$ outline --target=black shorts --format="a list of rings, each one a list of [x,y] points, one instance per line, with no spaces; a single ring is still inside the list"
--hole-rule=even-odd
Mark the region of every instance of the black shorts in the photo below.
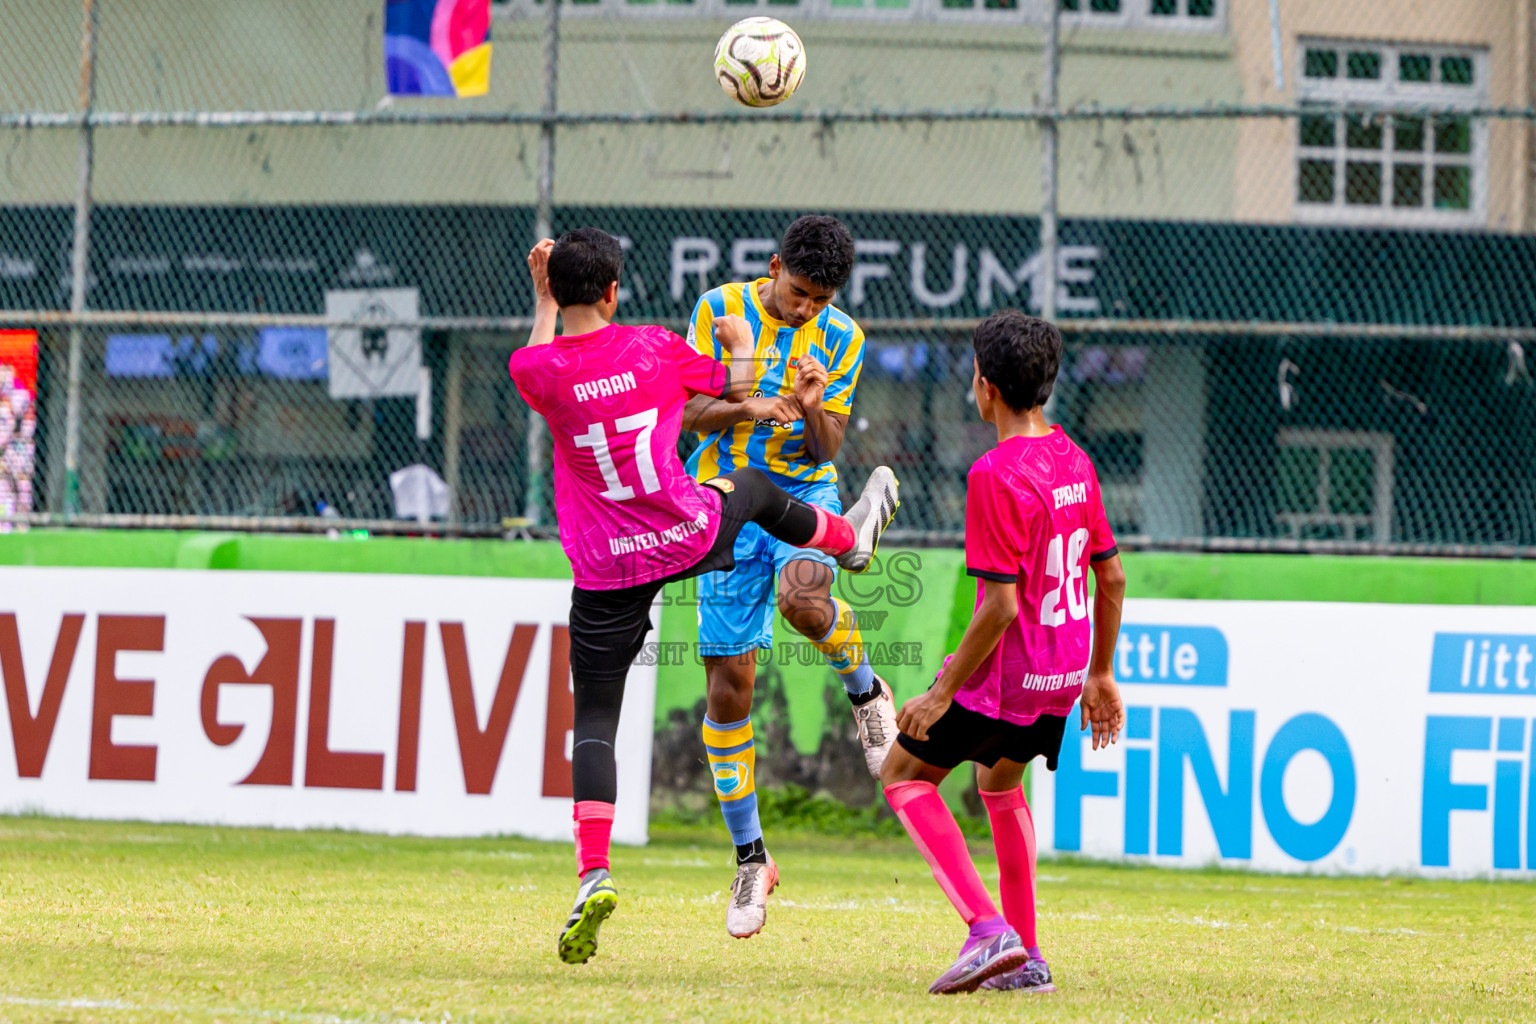
[[[1024,764],[1037,756],[1045,756],[1048,770],[1055,771],[1066,725],[1066,716],[1043,715],[1030,725],[1020,725],[986,716],[952,702],[945,714],[928,729],[929,740],[919,741],[902,732],[896,739],[903,749],[924,762],[939,768],[952,769],[965,761],[972,761],[990,768],[1001,758]]]
[[[662,578],[629,587],[599,590],[573,587],[570,629],[574,678],[579,680],[625,672],[643,648],[645,636],[653,627],[648,613],[657,593],[669,583],[715,571],[729,571],[735,567],[734,549],[736,538],[753,513],[753,501],[760,497],[750,489],[768,481],[761,473],[736,477],[739,486],[722,494],[721,521],[715,541],[699,560]]]

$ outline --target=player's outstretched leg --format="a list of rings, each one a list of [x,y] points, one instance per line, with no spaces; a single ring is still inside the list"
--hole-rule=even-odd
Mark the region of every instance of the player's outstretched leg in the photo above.
[[[839,565],[850,572],[861,573],[867,569],[875,553],[881,536],[890,523],[899,505],[897,478],[889,467],[879,466],[871,474],[858,500],[844,516],[855,530],[855,543],[850,550],[837,556]]]
[[[758,933],[765,926],[767,898],[778,884],[777,867],[765,849],[755,793],[755,743],[750,716],[734,722],[717,723],[706,717],[703,727],[703,737],[716,793],[723,816],[736,846],[737,869],[726,914],[727,931],[734,937],[747,938]]]
[[[762,471],[748,467],[706,482],[723,492],[722,515],[730,523],[754,522],[774,538],[796,547],[815,549],[835,557],[839,565],[855,573],[867,570],[881,537],[899,506],[898,481],[889,466],[876,467],[851,511],[843,517],[797,499],[781,489]],[[852,703],[868,770],[876,780],[896,735],[895,710],[889,687],[875,677],[867,661],[854,610],[830,595],[830,572],[822,584],[805,588],[818,606],[832,605],[832,623],[821,636],[797,623],[843,680]],[[791,608],[784,613],[796,621]]]
[[[557,947],[560,960],[573,964],[584,963],[597,952],[599,926],[617,909],[618,893],[610,876],[610,842],[617,792],[615,745],[627,673],[650,626],[648,610],[660,583],[602,592],[573,587],[569,634],[574,713],[572,760],[573,820],[579,887],[571,915],[559,933]]]
[[[979,791],[989,815],[1000,873],[1000,886],[1004,916],[1019,935],[1030,959],[1021,967],[983,982],[982,988],[1048,993],[1056,991],[1048,965],[1038,945],[1036,926],[1036,839],[1031,813],[1021,785],[1005,791]]]
[[[956,960],[928,989],[933,994],[950,994],[973,991],[990,978],[1023,966],[1029,958],[1020,938],[997,911],[971,859],[959,827],[931,781],[920,780],[894,782],[884,787],[887,800],[932,869],[935,879],[971,929]]]
[[[750,467],[717,477],[705,482],[723,492],[722,516],[737,522],[753,521],[772,536],[794,546],[817,549],[833,556],[843,568],[859,574],[867,569],[881,537],[899,506],[897,478],[889,467],[879,466],[873,471],[859,499],[847,515],[840,516],[800,501],[778,487],[761,471]]]
[[[867,655],[855,610],[839,598],[826,594],[834,615],[833,625],[824,636],[811,641],[840,679],[849,698],[867,769],[875,780],[879,781],[884,762],[898,734],[893,696],[889,685],[873,671]],[[787,613],[785,617],[794,625],[797,621]],[[785,604],[781,580],[781,608]],[[830,589],[830,572],[826,583]]]
[[[873,778],[879,782],[885,759],[895,741],[898,731],[893,695],[887,682],[877,676],[875,689],[867,699],[854,704],[853,713],[867,768]]]
[[[834,578],[831,566],[803,554],[785,563],[778,579],[778,608],[788,623],[808,639],[836,673],[850,702],[866,765],[872,777],[878,781],[886,757],[897,734],[896,713],[889,685],[874,672],[863,642],[856,610],[831,593]]]
[[[584,963],[597,953],[598,931],[601,924],[617,908],[618,894],[606,866],[585,872],[582,876],[575,902],[570,916],[559,937],[558,952],[561,960],[570,964]]]

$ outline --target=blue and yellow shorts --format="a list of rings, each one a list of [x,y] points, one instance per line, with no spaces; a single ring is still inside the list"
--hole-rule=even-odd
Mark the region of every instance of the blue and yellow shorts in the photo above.
[[[702,575],[699,585],[699,654],[709,657],[728,656],[772,647],[776,581],[785,566],[792,561],[807,560],[823,563],[836,571],[835,559],[819,551],[797,547],[775,539],[754,523],[746,523],[734,543],[735,569]],[[789,486],[781,477],[774,481],[801,500],[839,515],[842,509],[836,483],[831,481]]]

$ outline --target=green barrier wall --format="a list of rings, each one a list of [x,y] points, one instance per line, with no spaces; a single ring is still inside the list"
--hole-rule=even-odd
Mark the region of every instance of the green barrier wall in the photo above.
[[[407,538],[291,536],[161,531],[35,531],[0,535],[0,565],[215,569],[375,573],[540,578],[571,578],[570,566],[557,543]]]
[[[0,536],[0,565],[218,569],[569,578],[569,564],[554,542],[287,536],[179,532],[35,531]],[[1130,596],[1191,599],[1286,600],[1432,604],[1536,604],[1536,562],[1354,558],[1316,556],[1126,554]],[[964,630],[974,603],[975,580],[963,574],[963,553],[954,549],[887,549],[871,574],[839,578],[838,593],[857,609],[872,659],[900,700],[923,689]],[[759,680],[779,703],[788,737],[803,755],[815,753],[828,727],[828,708],[843,707],[834,676],[783,620],[778,620],[775,649],[762,657]],[[667,588],[659,629],[657,715],[659,729],[679,712],[696,728],[693,712],[704,691],[703,669],[694,656],[696,589],[689,582]]]
[[[941,664],[955,594],[963,569],[963,552],[951,549],[885,550],[873,568],[861,577],[840,573],[833,591],[857,611],[866,651],[877,673],[890,681],[899,699],[924,689]],[[781,616],[775,615],[775,647],[759,656],[759,681],[782,688],[788,705],[790,737],[799,751],[809,754],[819,746],[827,719],[827,689],[841,690],[835,676],[817,653]],[[691,580],[670,588],[662,619],[661,640],[686,653],[681,664],[662,666],[658,675],[657,716],[660,723],[676,708],[692,709],[704,693],[704,669],[692,650],[697,637],[696,590]]]

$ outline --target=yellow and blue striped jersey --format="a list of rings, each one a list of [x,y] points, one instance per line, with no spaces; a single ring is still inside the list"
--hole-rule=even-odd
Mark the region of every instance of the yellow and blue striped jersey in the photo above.
[[[796,370],[791,361],[811,354],[827,368],[828,378],[822,404],[826,412],[849,414],[863,361],[865,334],[848,314],[830,304],[813,320],[796,330],[769,315],[762,307],[754,281],[724,284],[704,294],[697,303],[688,331],[689,341],[702,353],[721,360],[723,351],[713,332],[713,318],[726,314],[743,316],[757,335],[754,394],[793,397]],[[699,434],[702,444],[688,460],[688,470],[701,481],[748,466],[764,470],[782,485],[836,482],[837,476],[833,463],[814,463],[805,449],[803,420],[785,427],[748,420],[717,432]]]

